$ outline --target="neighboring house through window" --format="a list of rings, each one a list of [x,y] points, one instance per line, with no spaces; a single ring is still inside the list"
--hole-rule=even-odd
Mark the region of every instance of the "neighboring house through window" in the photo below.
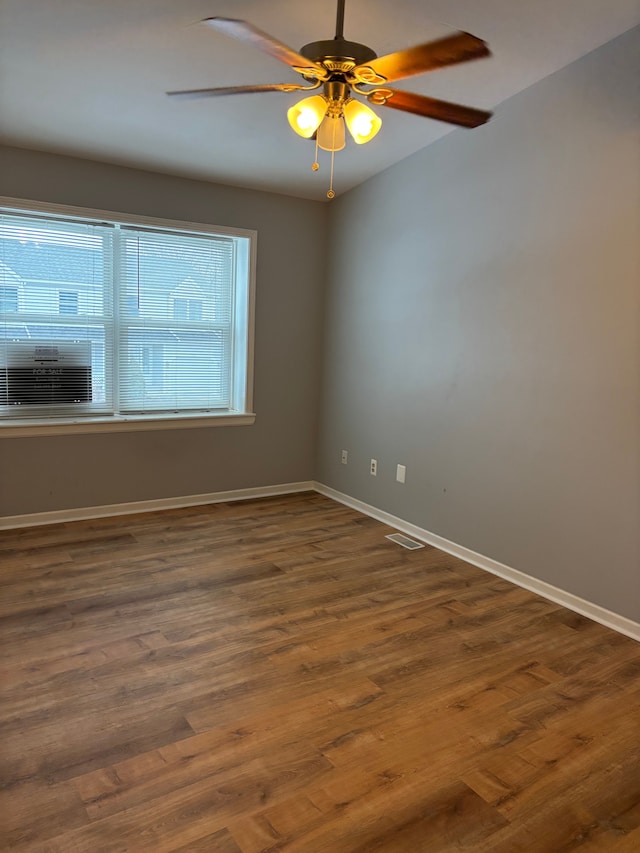
[[[78,315],[78,291],[68,291],[60,290],[58,296],[59,315]]]
[[[193,277],[187,277],[178,283],[170,293],[170,299],[172,314],[175,319],[200,321],[204,319],[214,320],[216,312],[216,292],[207,293]]]
[[[18,313],[18,296],[19,292],[17,286],[5,285],[0,285],[0,313]]]
[[[182,319],[201,320],[203,315],[203,305],[202,300],[189,298],[178,297],[173,300],[173,316],[177,319]]]

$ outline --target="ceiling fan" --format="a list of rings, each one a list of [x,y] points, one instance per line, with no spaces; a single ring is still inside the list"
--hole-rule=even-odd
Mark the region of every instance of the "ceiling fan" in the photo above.
[[[327,195],[333,199],[333,153],[345,147],[345,125],[356,143],[361,144],[370,141],[382,126],[380,117],[353,95],[361,95],[370,103],[469,128],[484,124],[492,115],[488,112],[389,87],[388,83],[447,66],[489,56],[489,48],[484,41],[468,33],[458,32],[440,39],[379,57],[370,47],[343,38],[345,0],[337,0],[336,33],[333,39],[310,42],[296,52],[248,22],[222,17],[207,18],[201,22],[217,31],[246,43],[279,60],[301,75],[306,84],[288,83],[263,84],[171,91],[166,94],[183,98],[209,97],[278,91],[285,92],[322,90],[322,94],[305,98],[288,110],[288,122],[299,136],[316,139],[316,159],[312,168],[318,170],[317,147],[332,152],[331,185]]]

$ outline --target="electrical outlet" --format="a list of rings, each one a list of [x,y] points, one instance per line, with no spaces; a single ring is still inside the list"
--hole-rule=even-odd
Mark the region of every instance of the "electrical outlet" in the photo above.
[[[376,476],[377,474],[377,460],[372,458],[370,461],[370,471],[371,475]]]
[[[344,466],[348,463],[348,451],[346,450],[342,450],[341,457],[341,461]]]
[[[406,473],[406,466],[404,465],[398,464],[397,467],[396,477],[396,481],[400,483],[405,483]]]

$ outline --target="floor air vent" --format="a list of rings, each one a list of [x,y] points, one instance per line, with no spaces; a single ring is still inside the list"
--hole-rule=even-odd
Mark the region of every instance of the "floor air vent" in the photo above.
[[[425,547],[423,543],[413,540],[403,534],[395,533],[394,534],[386,535],[386,538],[403,547],[410,550],[419,549]]]

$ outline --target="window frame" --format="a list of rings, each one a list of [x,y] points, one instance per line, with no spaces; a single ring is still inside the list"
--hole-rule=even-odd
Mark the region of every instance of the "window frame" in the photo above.
[[[248,238],[247,268],[238,269],[239,281],[247,281],[246,297],[239,300],[239,310],[234,311],[235,337],[237,342],[236,365],[233,373],[232,400],[245,403],[241,408],[221,411],[203,412],[92,415],[87,416],[15,418],[0,421],[0,438],[59,434],[120,432],[124,431],[195,428],[209,426],[247,425],[256,422],[253,407],[254,341],[257,231],[253,230],[214,225],[207,223],[174,220],[73,206],[46,203],[30,200],[0,196],[0,212],[21,214],[30,213],[104,224],[118,223],[127,226],[196,234]]]

